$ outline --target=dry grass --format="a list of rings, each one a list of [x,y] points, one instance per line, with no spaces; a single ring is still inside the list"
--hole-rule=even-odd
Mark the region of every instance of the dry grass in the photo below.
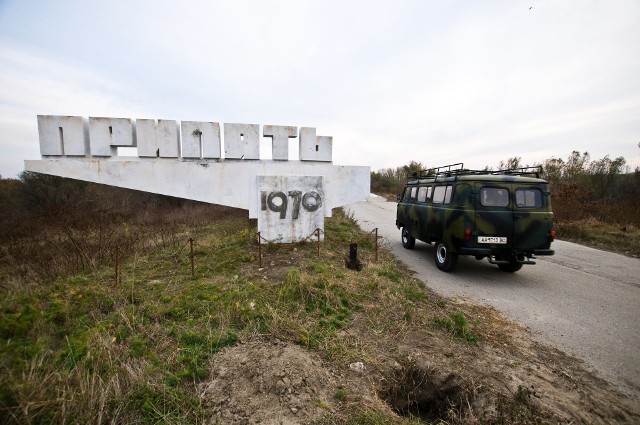
[[[589,218],[573,221],[564,221],[556,220],[557,238],[581,244],[603,250],[614,252],[636,258],[640,258],[640,229],[635,225],[631,224],[623,226],[616,224],[608,224],[591,217]]]
[[[0,423],[202,423],[208,416],[196,389],[208,377],[210,360],[223,348],[257,336],[292,342],[323,354],[335,370],[345,370],[352,361],[364,361],[376,371],[376,382],[398,383],[388,399],[351,397],[349,390],[339,396],[345,402],[322,423],[412,424],[425,422],[410,408],[404,410],[390,400],[427,392],[423,385],[442,378],[442,371],[410,362],[399,344],[413,335],[454,359],[460,353],[478,354],[478,343],[511,348],[509,332],[494,311],[459,305],[434,295],[385,249],[375,262],[372,236],[359,230],[352,219],[338,210],[325,223],[325,238],[318,257],[316,243],[265,245],[262,269],[258,267],[255,223],[251,223],[244,212],[196,204],[168,205],[136,214],[81,214],[45,224],[25,223],[23,228],[1,228],[11,236],[0,238],[2,293],[0,308]],[[481,384],[465,371],[466,363],[456,370],[454,391],[436,400],[446,406],[432,411],[428,420],[450,423],[499,423],[494,413],[500,411],[502,424],[520,414],[527,395],[504,397],[502,410],[486,411],[484,404],[474,404]],[[350,242],[357,241],[364,270],[357,272],[344,268]],[[115,282],[113,245],[121,247],[121,280]],[[188,238],[195,238],[195,277],[191,277]],[[525,408],[528,422],[544,421],[549,417]],[[502,393],[489,391],[488,406],[496,406]],[[422,405],[416,396],[408,405]],[[400,361],[401,374],[392,364]]]
[[[375,263],[372,236],[359,231],[351,219],[338,211],[325,225],[326,238],[319,259],[314,243],[266,246],[263,269],[258,269],[255,231],[244,218],[228,214],[213,223],[181,227],[170,237],[185,243],[189,236],[196,238],[196,277],[192,278],[187,250],[180,243],[139,245],[123,261],[121,282],[115,284],[112,266],[96,263],[95,267],[36,283],[19,277],[0,302],[0,411],[5,423],[200,423],[207,417],[196,388],[208,375],[208,362],[220,349],[257,335],[291,341],[322,353],[340,370],[353,361],[365,361],[382,371],[387,367],[379,350],[389,350],[378,341],[390,341],[415,329],[427,329],[445,339],[459,339],[465,345],[471,335],[475,341],[483,330],[475,312],[462,313],[458,307],[428,295],[423,283],[415,279],[384,249]],[[420,423],[416,418],[401,418],[382,400],[349,400],[327,423]],[[350,241],[357,241],[364,271],[358,272],[344,268]],[[474,416],[465,406],[464,418]],[[433,414],[450,415],[447,408]],[[6,266],[3,271],[8,277],[12,273]],[[367,329],[358,337],[357,328]]]

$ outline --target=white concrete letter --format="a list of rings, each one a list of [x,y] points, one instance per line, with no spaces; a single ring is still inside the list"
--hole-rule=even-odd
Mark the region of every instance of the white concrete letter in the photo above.
[[[136,142],[135,131],[131,119],[125,118],[105,118],[89,117],[89,123],[90,145],[90,152],[92,156],[100,156],[104,157],[117,156],[117,147],[136,147]]]
[[[259,159],[259,125],[255,124],[244,124],[224,123],[224,130],[225,158],[230,159]]]
[[[40,151],[42,156],[60,156],[64,155],[73,156],[86,156],[88,152],[88,129],[87,122],[84,118],[76,116],[57,116],[37,115],[40,144]]]
[[[332,136],[316,136],[316,128],[301,127],[300,129],[299,150],[299,157],[301,161],[313,161],[332,162]]]
[[[219,123],[207,122],[181,121],[182,145],[182,158],[194,158],[217,159],[221,158],[221,153],[220,130]]]
[[[160,120],[156,121],[152,119],[137,119],[136,122],[138,153],[138,157],[148,157],[175,158],[179,157],[179,135],[177,122],[173,120]]]
[[[272,160],[288,160],[289,158],[288,150],[289,138],[293,138],[297,137],[297,127],[285,126],[265,125],[263,128],[263,137],[272,137]]]

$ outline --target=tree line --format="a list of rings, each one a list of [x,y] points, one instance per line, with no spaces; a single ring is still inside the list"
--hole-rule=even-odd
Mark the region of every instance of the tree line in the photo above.
[[[549,181],[553,207],[558,220],[575,220],[593,217],[607,222],[623,224],[633,223],[640,226],[640,168],[631,171],[627,165],[625,158],[621,156],[612,159],[609,155],[592,161],[588,152],[573,151],[566,159],[552,157],[532,166],[541,166],[541,177]],[[407,164],[399,167],[382,169],[371,173],[371,191],[377,194],[391,196],[400,192],[408,176],[415,172],[421,172],[432,167],[413,160]],[[530,166],[523,164],[521,157],[512,157],[499,162],[498,170],[515,169]],[[488,165],[484,170],[493,171]]]

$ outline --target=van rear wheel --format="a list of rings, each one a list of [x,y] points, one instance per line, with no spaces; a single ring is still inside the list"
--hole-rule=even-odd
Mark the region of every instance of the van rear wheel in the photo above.
[[[435,262],[437,267],[441,270],[447,272],[453,270],[456,265],[458,257],[458,254],[450,251],[448,247],[445,243],[441,241],[437,241],[435,245]]]
[[[412,249],[415,245],[415,238],[411,236],[407,228],[403,226],[401,231],[402,237],[402,243],[404,248],[408,249]]]

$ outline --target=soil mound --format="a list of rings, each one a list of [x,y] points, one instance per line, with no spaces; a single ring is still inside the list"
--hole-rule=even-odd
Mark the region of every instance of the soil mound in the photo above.
[[[201,386],[200,391],[204,406],[211,409],[212,414],[209,423],[238,424],[301,424],[310,423],[321,418],[332,409],[331,404],[336,388],[336,375],[327,367],[316,353],[299,346],[275,340],[277,341],[252,341],[229,348],[216,355],[212,362],[210,380]]]

